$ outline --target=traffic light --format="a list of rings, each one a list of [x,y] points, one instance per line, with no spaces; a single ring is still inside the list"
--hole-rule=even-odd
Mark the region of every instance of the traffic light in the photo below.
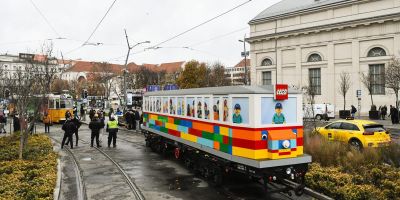
[[[6,89],[5,92],[5,98],[9,99],[8,98],[10,97],[10,93],[9,89]]]

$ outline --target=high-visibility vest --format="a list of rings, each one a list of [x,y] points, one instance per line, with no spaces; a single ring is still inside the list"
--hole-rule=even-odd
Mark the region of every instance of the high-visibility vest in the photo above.
[[[108,128],[111,129],[118,129],[118,121],[116,120],[112,120],[114,121],[108,121],[108,122],[107,125],[108,123]]]

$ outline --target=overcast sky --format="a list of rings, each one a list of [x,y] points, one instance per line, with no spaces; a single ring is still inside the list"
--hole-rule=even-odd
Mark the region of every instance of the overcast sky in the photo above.
[[[87,45],[78,49],[88,38],[113,1],[109,0],[32,0],[54,28],[53,30],[34,7],[30,0],[6,0],[1,2],[0,11],[2,15],[0,34],[0,53],[18,54],[20,52],[26,52],[30,53],[39,51],[41,44],[47,39],[61,37],[68,38],[64,40],[54,40],[54,49],[58,57],[63,53],[65,59],[80,59],[90,61],[104,61],[123,64],[127,51],[124,29],[126,28],[131,43],[149,40],[152,44],[145,44],[134,48],[129,60],[138,64],[183,61],[194,59],[206,62],[212,62],[219,61],[229,67],[240,61],[240,53],[243,49],[243,45],[237,40],[243,38],[244,34],[249,32],[248,22],[263,10],[281,0],[254,0],[230,13],[161,46],[166,48],[142,51],[145,48],[154,45],[205,21],[246,1],[244,0],[117,0],[114,6],[89,42],[94,43],[104,43],[99,46]],[[202,42],[229,33],[233,34],[207,42]],[[190,49],[181,47],[190,47]]]

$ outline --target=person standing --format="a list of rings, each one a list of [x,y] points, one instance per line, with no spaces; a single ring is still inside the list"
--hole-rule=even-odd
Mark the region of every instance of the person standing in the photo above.
[[[117,147],[116,146],[116,141],[118,129],[118,122],[115,118],[114,115],[111,115],[110,118],[109,122],[108,120],[106,131],[109,133],[108,138],[108,147],[110,147],[111,143],[112,141],[113,143],[113,148]]]
[[[0,114],[0,133],[2,133],[6,134],[6,128],[5,130],[6,122],[6,117],[2,114]]]
[[[75,124],[76,128],[75,132],[71,135],[75,134],[76,141],[76,145],[74,146],[78,146],[78,144],[79,136],[78,131],[81,125],[81,123],[79,119],[77,118],[73,118],[71,121]],[[66,145],[68,145],[70,141],[69,138],[66,143]]]
[[[355,112],[356,114],[357,110],[354,105],[351,105],[351,117],[354,118],[355,116]]]
[[[110,121],[110,119],[112,118],[110,117],[114,115],[114,111],[112,107],[109,109],[109,110],[108,116]]]
[[[130,118],[131,129],[136,130],[136,123],[135,112],[132,110],[130,110],[130,112],[131,120]]]
[[[73,141],[72,136],[73,134],[76,130],[77,129],[74,122],[72,122],[70,118],[67,118],[65,123],[63,124],[62,129],[63,131],[64,129],[64,136],[62,140],[61,149],[63,149],[65,143],[67,138],[71,142],[69,143],[71,148],[72,150],[73,148]]]
[[[387,111],[387,107],[385,104],[382,108],[382,120],[385,120],[386,119]]]
[[[139,109],[136,109],[135,112],[135,122],[137,127],[136,127],[135,131],[140,130],[140,121],[141,117],[140,116]]]
[[[93,108],[91,108],[89,112],[89,117],[91,122],[92,121],[95,114],[96,114]]]
[[[72,116],[69,110],[67,110],[65,114],[65,119],[69,118],[73,117]]]
[[[394,124],[398,124],[399,122],[399,109],[398,111],[397,107],[393,107],[394,113],[393,112],[394,118]]]
[[[42,120],[43,120],[43,122],[45,126],[45,133],[50,133],[51,117],[47,114],[49,113],[45,113]]]
[[[104,127],[104,123],[102,123],[99,119],[98,115],[96,113],[93,117],[93,119],[89,124],[89,129],[91,129],[91,147],[93,147],[93,143],[94,139],[96,139],[96,143],[97,147],[101,147],[99,140],[99,138],[100,130]]]
[[[16,132],[20,131],[20,123],[18,114],[14,113],[13,120],[13,124],[14,132]]]
[[[131,128],[131,120],[132,116],[130,112],[131,111],[127,111],[125,114],[125,118],[127,129],[130,130]]]
[[[81,104],[80,111],[81,120],[84,121],[86,121],[86,114],[83,104]]]

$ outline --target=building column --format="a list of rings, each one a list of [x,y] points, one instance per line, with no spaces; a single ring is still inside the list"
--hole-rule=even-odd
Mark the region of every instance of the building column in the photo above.
[[[327,46],[327,69],[327,73],[326,77],[321,77],[321,79],[326,79],[326,81],[323,81],[325,88],[327,88],[328,93],[323,100],[323,101],[327,103],[331,103],[337,106],[336,101],[337,84],[335,81],[335,63],[334,65],[335,59],[335,54],[334,45],[331,41]],[[330,89],[334,88],[333,89],[333,90]]]
[[[255,46],[256,45],[252,44],[250,46],[250,79],[251,85],[258,85],[259,79],[258,81],[257,74],[257,69],[256,71],[257,63],[257,57],[256,53],[252,53],[252,50],[254,50]]]
[[[400,58],[400,35],[398,32],[394,37],[394,53],[393,51],[394,56],[397,56],[395,57]]]
[[[295,59],[296,66],[295,70],[296,76],[296,85],[299,89],[303,87],[302,82],[302,71],[301,66],[302,60],[301,51],[301,47],[299,46],[297,46],[295,50],[295,54],[296,58]]]
[[[277,80],[276,78],[276,83],[281,84],[279,83],[283,83],[282,65],[282,51],[281,49],[277,49],[277,50],[276,54],[277,53],[276,70],[277,70],[276,72]]]
[[[348,100],[349,99],[351,100],[346,104],[349,105],[358,105],[358,100],[356,96],[356,90],[362,90],[362,98],[368,98],[368,92],[362,84],[360,78],[361,69],[360,62],[360,47],[359,40],[353,40],[352,43],[352,66],[353,70],[351,72],[351,79],[353,87],[350,87]],[[361,105],[361,110],[358,111],[360,112],[366,112],[370,109],[369,108],[365,108]]]

